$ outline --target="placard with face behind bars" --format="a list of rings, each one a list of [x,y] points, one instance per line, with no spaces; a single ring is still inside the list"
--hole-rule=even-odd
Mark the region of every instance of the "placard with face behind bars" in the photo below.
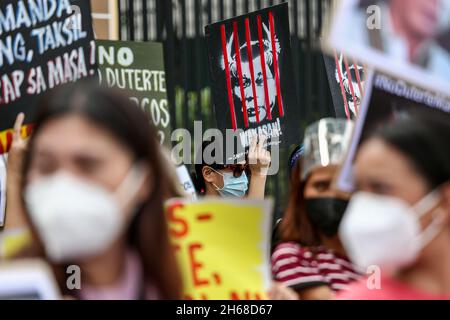
[[[286,143],[291,139],[295,142],[299,137],[299,108],[296,97],[294,81],[290,41],[288,3],[279,5],[206,26],[205,31],[207,41],[214,110],[218,128],[225,134],[227,128],[239,133],[238,143],[247,151],[254,135],[262,134],[268,137],[268,145]]]
[[[358,115],[364,92],[365,76],[366,71],[363,65],[355,60],[349,58],[340,52],[334,52],[334,56],[323,55],[326,70],[330,89],[333,101],[336,117],[341,118],[354,119]]]

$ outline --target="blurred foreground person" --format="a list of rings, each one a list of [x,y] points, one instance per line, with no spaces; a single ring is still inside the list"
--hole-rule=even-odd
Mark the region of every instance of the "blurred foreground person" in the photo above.
[[[348,291],[338,297],[344,299],[450,299],[450,116],[431,109],[424,112],[412,112],[406,117],[399,118],[379,130],[363,143],[357,155],[355,166],[355,184],[357,191],[353,197],[341,224],[340,233],[344,245],[353,261],[364,267],[378,268],[382,272],[375,272],[368,278],[350,287]]]
[[[116,91],[99,87],[92,83],[82,83],[62,87],[53,91],[42,100],[36,113],[34,132],[29,142],[29,151],[24,159],[23,194],[30,224],[42,255],[51,263],[63,294],[80,299],[176,299],[180,297],[181,281],[169,240],[163,206],[164,200],[176,194],[162,156],[156,133],[144,113],[126,97]],[[70,265],[80,266],[81,275],[81,290],[68,290],[66,268]]]
[[[0,260],[6,260],[21,252],[28,249],[32,244],[32,238],[28,226],[23,201],[22,202],[21,187],[23,160],[26,153],[28,140],[21,136],[22,127],[25,117],[21,112],[17,117],[14,126],[11,147],[8,154],[7,161],[6,205],[5,212],[5,222],[4,227],[0,232]]]
[[[304,148],[292,172],[291,191],[288,207],[278,229],[281,242],[274,250],[272,256],[272,270],[274,279],[297,291],[301,299],[331,299],[335,292],[346,288],[349,283],[360,278],[360,274],[349,260],[337,234],[338,228],[349,199],[349,195],[334,189],[332,183],[338,168],[342,162],[349,144],[352,127],[352,122],[341,119],[334,119],[330,118],[320,120],[307,128],[305,133]]]

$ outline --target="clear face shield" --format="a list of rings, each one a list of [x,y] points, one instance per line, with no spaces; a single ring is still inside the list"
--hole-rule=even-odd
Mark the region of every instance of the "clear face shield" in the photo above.
[[[353,129],[353,122],[349,120],[332,118],[324,118],[308,126],[305,132],[304,143],[304,153],[302,159],[302,165],[301,180],[304,182],[313,169],[320,167],[326,167],[332,165],[341,165],[347,152],[350,142]]]

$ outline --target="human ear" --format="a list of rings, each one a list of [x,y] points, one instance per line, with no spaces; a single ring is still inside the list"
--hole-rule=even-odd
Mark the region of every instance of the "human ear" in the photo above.
[[[215,180],[214,173],[216,173],[212,170],[213,169],[207,166],[204,166],[202,169],[202,173],[203,177],[206,182],[213,183]]]
[[[441,190],[442,198],[441,207],[443,211],[445,214],[446,223],[449,224],[450,224],[450,182],[446,182],[448,183],[443,184],[440,189]]]

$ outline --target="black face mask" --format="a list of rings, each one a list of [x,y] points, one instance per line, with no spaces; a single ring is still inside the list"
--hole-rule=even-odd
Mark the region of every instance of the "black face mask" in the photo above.
[[[329,237],[336,235],[342,218],[348,204],[348,200],[345,200],[337,198],[313,198],[309,199],[305,199],[306,213],[313,227],[317,229]]]

